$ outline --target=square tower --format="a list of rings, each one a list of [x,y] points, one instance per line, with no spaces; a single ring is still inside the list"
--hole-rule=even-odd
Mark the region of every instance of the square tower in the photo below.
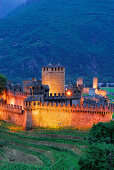
[[[79,85],[83,86],[83,78],[78,78],[77,81],[77,88]]]
[[[59,64],[50,64],[42,68],[42,84],[44,85],[48,85],[50,89],[50,92],[48,93],[53,93],[51,94],[58,93],[65,93],[65,68]]]
[[[98,79],[99,78],[95,77],[93,79],[93,88],[96,89],[98,88]]]

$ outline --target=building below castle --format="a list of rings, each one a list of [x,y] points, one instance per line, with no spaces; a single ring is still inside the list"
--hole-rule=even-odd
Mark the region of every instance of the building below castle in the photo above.
[[[26,129],[30,129],[33,127],[45,127],[52,128],[71,127],[81,129],[86,129],[91,128],[95,124],[99,122],[107,122],[112,120],[113,109],[111,105],[109,105],[107,97],[105,92],[98,90],[97,87],[98,79],[96,78],[93,79],[93,88],[86,89],[90,97],[82,97],[82,93],[84,92],[83,83],[83,79],[79,78],[74,86],[70,87],[65,90],[65,68],[58,64],[50,64],[42,68],[42,81],[37,80],[34,78],[31,80],[23,80],[22,85],[18,84],[19,85],[12,85],[10,81],[7,84],[6,89],[3,94],[0,98],[0,120],[5,120],[3,121],[10,122],[22,126]]]

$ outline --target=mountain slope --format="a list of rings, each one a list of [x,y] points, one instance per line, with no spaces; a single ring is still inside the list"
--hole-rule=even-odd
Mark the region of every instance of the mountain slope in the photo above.
[[[6,18],[1,21],[0,26],[0,72],[6,75],[11,79],[20,80],[24,78],[35,77],[39,78],[41,74],[41,67],[50,62],[51,61],[53,63],[58,62],[62,64],[66,67],[67,80],[75,80],[79,76],[84,76],[88,79],[92,78],[92,76],[98,76],[102,80],[114,81],[114,69],[113,65],[114,61],[113,49],[114,45],[113,41],[114,35],[113,8],[114,4],[113,0],[108,1],[106,0],[101,1],[95,0],[54,0],[29,0],[26,4],[22,5],[11,13]]]
[[[26,1],[24,0],[0,0],[0,18],[4,17],[7,13],[8,15],[8,11],[9,12],[15,8],[22,3]]]

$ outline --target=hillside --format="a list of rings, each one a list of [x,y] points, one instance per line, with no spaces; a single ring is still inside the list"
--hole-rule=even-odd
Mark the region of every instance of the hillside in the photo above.
[[[0,18],[4,17],[6,15],[12,10],[22,3],[26,1],[24,0],[0,0]]]
[[[0,72],[4,74],[9,78],[16,81],[19,81],[26,78],[36,77],[39,78],[41,77],[41,67],[50,62],[51,61],[53,63],[58,62],[66,67],[66,75],[67,81],[75,81],[78,76],[82,76],[89,80],[94,76],[98,76],[100,79],[100,81],[114,81],[114,75],[113,77],[114,69],[113,65],[114,61],[114,51],[113,49],[114,45],[113,41],[114,35],[113,8],[114,4],[113,0],[108,1],[106,0],[102,0],[102,2],[97,0],[56,0],[29,0],[28,2],[22,5],[12,12],[8,16],[1,20],[0,25]]]

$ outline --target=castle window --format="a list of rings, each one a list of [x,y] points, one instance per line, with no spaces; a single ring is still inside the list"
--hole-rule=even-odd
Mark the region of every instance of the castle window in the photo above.
[[[45,72],[45,67],[44,70]]]
[[[38,102],[37,104],[39,105],[41,103]]]
[[[63,68],[60,69],[63,71]]]
[[[56,67],[55,70],[56,72]]]
[[[35,101],[34,103],[34,107],[36,105]]]
[[[48,72],[48,67],[47,70]]]
[[[53,72],[53,67],[52,70]]]
[[[58,68],[58,71],[60,71],[60,68]]]

